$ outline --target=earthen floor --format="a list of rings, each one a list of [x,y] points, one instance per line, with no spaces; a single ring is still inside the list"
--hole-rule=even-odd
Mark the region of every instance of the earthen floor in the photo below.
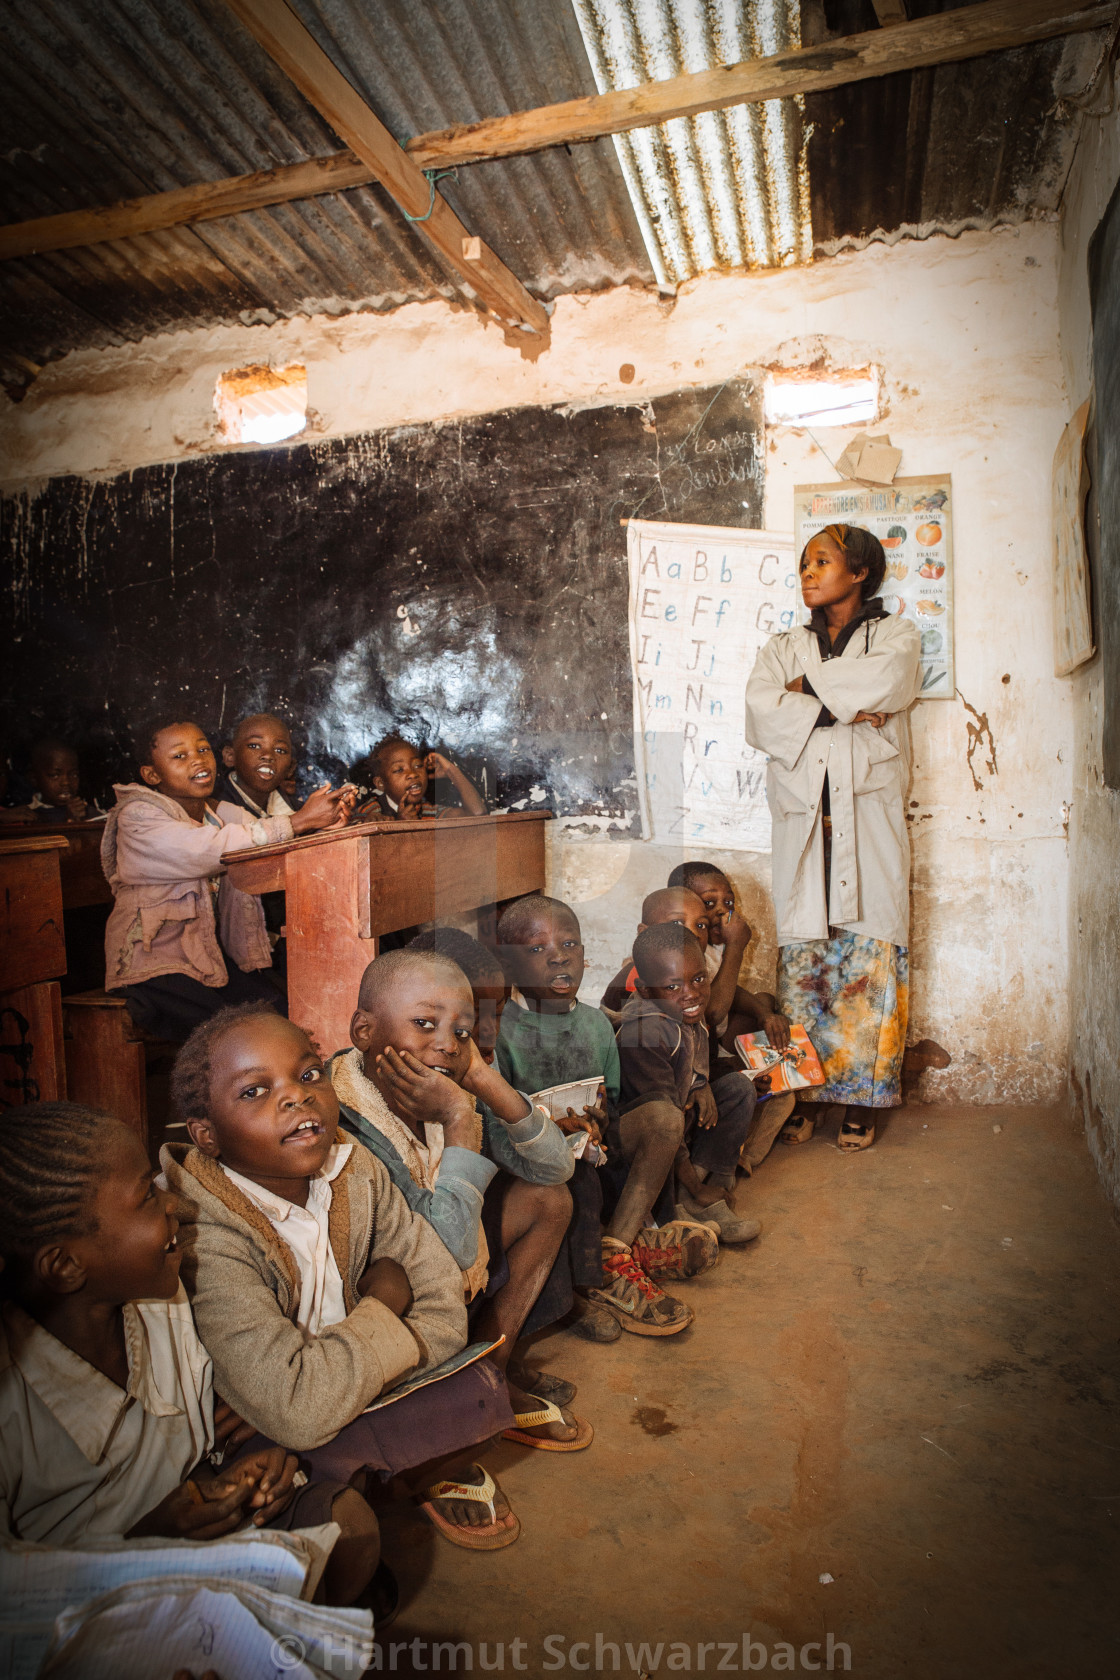
[[[776,1150],[736,1199],[763,1219],[764,1235],[746,1251],[726,1251],[712,1275],[677,1287],[696,1311],[694,1326],[671,1341],[625,1337],[605,1348],[556,1332],[538,1343],[539,1363],[579,1383],[576,1410],[594,1422],[597,1439],[583,1455],[553,1455],[502,1443],[487,1454],[524,1526],[517,1545],[498,1554],[454,1550],[400,1497],[381,1505],[385,1551],[402,1581],[402,1611],[379,1645],[383,1673],[471,1672],[606,1673],[827,1672],[830,1635],[833,1670],[870,1680],[1088,1680],[1120,1674],[1116,1532],[1120,1509],[1120,1235],[1074,1123],[1054,1110],[915,1108],[898,1111],[872,1152],[842,1157],[830,1137]]]

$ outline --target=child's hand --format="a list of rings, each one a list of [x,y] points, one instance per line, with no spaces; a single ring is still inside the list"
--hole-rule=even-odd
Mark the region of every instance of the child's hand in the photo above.
[[[697,1116],[697,1124],[702,1129],[710,1129],[715,1126],[719,1118],[717,1105],[710,1083],[701,1087],[696,1096]]]
[[[390,1046],[375,1059],[375,1074],[384,1094],[399,1117],[409,1122],[438,1122],[444,1126],[445,1144],[480,1151],[480,1139],[476,1142],[477,1124],[472,1096],[445,1075],[425,1065],[409,1051],[400,1052]]]
[[[359,1294],[366,1298],[378,1300],[399,1318],[404,1319],[412,1307],[414,1298],[407,1273],[399,1263],[386,1256],[371,1262],[359,1280],[357,1287]]]
[[[250,1490],[242,1484],[206,1483],[207,1489],[223,1487],[223,1494],[208,1497],[199,1478],[192,1478],[179,1485],[129,1530],[125,1537],[154,1537],[195,1540],[214,1539],[232,1531],[243,1524],[242,1511]]]
[[[239,1458],[220,1472],[216,1480],[220,1486],[237,1480],[248,1494],[247,1507],[254,1512],[253,1521],[257,1527],[264,1526],[282,1511],[290,1501],[294,1493],[293,1479],[298,1466],[298,1459],[280,1447],[263,1448]]]
[[[734,909],[721,923],[721,940],[725,945],[745,950],[751,941],[752,929],[738,910]]]
[[[353,784],[347,783],[337,790],[337,805],[336,814],[333,820],[328,826],[333,828],[346,826],[349,821],[358,800],[358,790]]]
[[[433,750],[428,753],[425,763],[425,767],[429,775],[433,777],[440,776],[449,778],[454,768],[449,759],[438,751]]]
[[[867,723],[877,729],[882,727],[892,714],[884,712],[866,712],[861,710],[852,718],[852,723]]]
[[[339,795],[328,782],[317,787],[300,809],[293,814],[291,820],[293,832],[297,835],[313,832],[333,826],[337,818]]]
[[[804,692],[804,679],[803,675],[799,675],[785,685],[786,692],[796,693],[800,694]]]
[[[231,1450],[243,1444],[256,1433],[254,1426],[242,1419],[225,1400],[215,1393],[214,1398],[214,1418],[215,1446],[224,1450]]]
[[[764,1015],[762,1022],[762,1029],[765,1033],[771,1045],[776,1049],[783,1050],[790,1045],[790,1023],[788,1018],[779,1012],[771,1012]]]
[[[88,804],[81,796],[75,796],[67,801],[67,808],[69,819],[73,821],[81,821],[85,819],[88,811]]]
[[[565,1136],[570,1136],[582,1131],[592,1136],[594,1132],[593,1124],[586,1118],[586,1109],[582,1115],[569,1106],[564,1115],[554,1117],[554,1123]]]

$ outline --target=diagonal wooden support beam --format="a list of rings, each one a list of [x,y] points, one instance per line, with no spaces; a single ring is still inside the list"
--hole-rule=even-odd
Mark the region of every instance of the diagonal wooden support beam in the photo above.
[[[824,90],[844,84],[1106,27],[1117,18],[1117,0],[1095,0],[1071,5],[1068,0],[983,0],[982,4],[716,70],[699,72],[625,91],[586,98],[424,134],[409,141],[404,153],[418,169],[461,166],[587,140],[709,110]],[[358,186],[382,177],[379,170],[349,149],[322,158],[128,200],[102,208],[65,213],[0,227],[0,261],[208,220]],[[476,285],[472,262],[469,283]]]
[[[548,313],[484,242],[471,234],[424,174],[422,166],[408,156],[284,0],[227,0],[228,6],[405,212],[466,286],[502,323],[540,334],[548,333]]]

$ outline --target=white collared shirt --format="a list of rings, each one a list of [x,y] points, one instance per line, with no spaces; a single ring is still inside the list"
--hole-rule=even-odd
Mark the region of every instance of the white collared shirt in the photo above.
[[[222,1165],[226,1176],[260,1209],[293,1255],[299,1272],[300,1294],[297,1322],[309,1337],[315,1337],[321,1329],[343,1321],[347,1316],[342,1279],[329,1239],[329,1216],[332,1200],[331,1182],[341,1171],[355,1146],[351,1143],[333,1145],[321,1171],[310,1180],[307,1206],[302,1208]]]
[[[213,1444],[212,1365],[196,1334],[184,1289],[172,1300],[125,1304],[123,1314],[129,1376],[124,1390],[9,1301],[0,1312],[0,1528],[23,1540],[62,1546],[85,1538],[122,1536],[185,1479]]]

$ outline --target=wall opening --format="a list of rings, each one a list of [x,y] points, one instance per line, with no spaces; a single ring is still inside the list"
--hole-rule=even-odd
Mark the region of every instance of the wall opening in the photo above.
[[[768,372],[764,384],[764,408],[767,423],[792,426],[846,426],[873,422],[880,417],[881,389],[881,370],[873,365],[866,368],[822,371],[818,369],[785,369]]]
[[[305,429],[307,422],[307,370],[301,363],[275,368],[257,364],[225,372],[218,378],[215,403],[219,418],[219,428],[225,441],[232,443],[270,443],[294,436]]]

